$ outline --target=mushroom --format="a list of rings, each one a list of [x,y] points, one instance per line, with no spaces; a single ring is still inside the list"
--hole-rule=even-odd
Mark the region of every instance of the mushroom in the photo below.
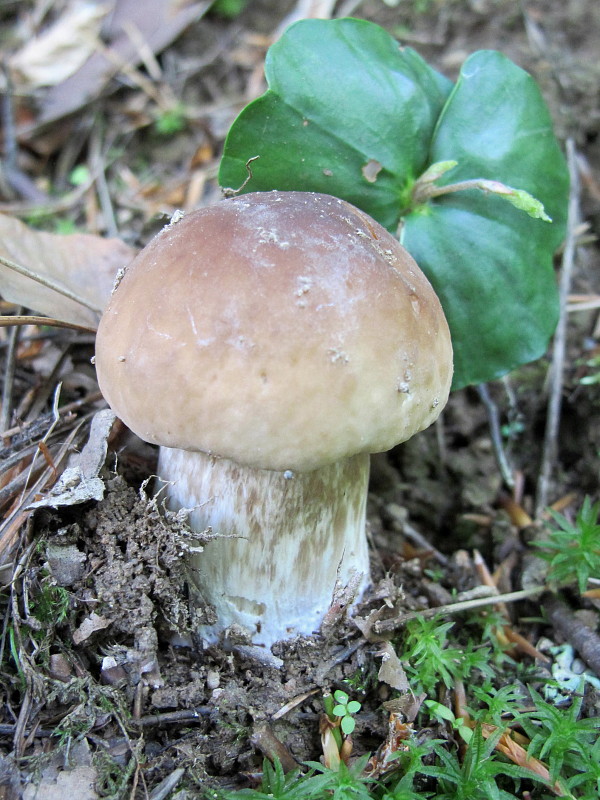
[[[335,588],[352,583],[361,593],[370,581],[365,523],[370,453],[386,451],[434,422],[446,402],[451,382],[452,352],[448,327],[436,294],[409,254],[381,225],[348,203],[323,194],[274,191],[237,196],[183,216],[162,230],[128,267],[102,318],[97,335],[96,364],[100,387],[111,408],[143,440],[160,445],[158,471],[170,509],[190,509],[189,524],[198,533],[210,528],[215,534],[200,553],[189,556],[189,591],[194,607],[213,606],[215,623],[202,626],[198,634],[212,642],[233,624],[249,630],[253,644],[268,646],[279,640],[316,631],[330,607]]]

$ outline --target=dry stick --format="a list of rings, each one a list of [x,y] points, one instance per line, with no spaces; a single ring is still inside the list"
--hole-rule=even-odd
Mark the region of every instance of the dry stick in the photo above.
[[[33,732],[36,738],[48,738],[55,735],[55,729],[45,728],[34,728],[25,732],[28,738]],[[0,736],[9,736],[13,735],[17,724],[3,723],[0,726]]]
[[[547,586],[538,586],[530,588],[503,594],[493,594],[487,597],[481,597],[469,600],[448,604],[443,606],[433,607],[407,613],[395,618],[375,622],[373,629],[377,634],[394,631],[402,627],[405,623],[414,618],[428,618],[440,615],[461,613],[470,609],[501,603],[508,603],[532,598],[547,592]]]
[[[33,315],[19,315],[0,316],[0,327],[14,327],[16,328],[29,325],[33,325],[53,327],[69,329],[86,333],[96,333],[94,328],[79,325],[48,317]]]
[[[42,425],[45,426],[46,422],[54,416],[51,411],[26,424],[21,424],[0,432],[0,438],[11,437],[20,434],[29,434],[28,441],[33,442],[37,437],[41,438],[41,430],[45,431],[45,427],[40,427],[40,419]],[[102,393],[97,391],[77,400],[61,406],[58,412],[62,418],[73,412],[78,410],[84,406],[93,404],[103,399]],[[2,452],[0,449],[0,457]]]
[[[5,84],[5,90],[2,101],[2,120],[4,132],[4,157],[5,165],[11,170],[17,168],[17,141],[14,120],[13,89],[10,69],[4,59],[2,59],[1,68]]]
[[[149,715],[136,719],[129,719],[128,724],[134,727],[152,727],[167,724],[178,724],[196,722],[200,721],[201,718],[209,715],[215,711],[215,707],[211,706],[198,706],[193,708],[172,712],[167,712]]]
[[[590,628],[579,620],[572,611],[560,598],[555,595],[548,594],[544,599],[542,605],[553,625],[562,635],[577,651],[581,657],[595,674],[600,678],[600,637]]]
[[[0,524],[0,564],[4,561],[17,539],[21,525],[27,519],[29,512],[22,509],[35,499],[36,494],[42,492],[47,483],[50,476],[50,469],[46,466],[40,477],[23,498],[19,507],[9,512],[8,516]],[[76,439],[85,420],[85,418],[76,425],[72,432],[68,435],[54,459],[55,467],[59,468],[69,453],[73,444]]]
[[[47,465],[40,463],[35,469],[27,471],[23,471],[10,481],[0,488],[0,509],[14,496],[21,493],[27,486],[32,478],[36,480]],[[33,455],[37,454],[39,447],[37,444],[33,449]],[[50,452],[53,458],[56,447],[50,450]]]
[[[478,395],[486,410],[492,442],[497,462],[499,468],[504,482],[509,488],[513,489],[515,485],[513,476],[513,472],[509,464],[504,450],[498,409],[491,397],[486,383],[482,383],[477,386]]]
[[[116,238],[119,236],[119,232],[111,196],[106,177],[106,164],[104,154],[102,150],[100,135],[96,135],[92,134],[90,142],[90,159],[92,166],[91,172],[96,175],[96,190],[106,225],[108,235]],[[107,152],[112,143],[114,137],[110,137],[110,144],[105,148],[105,152]]]
[[[49,215],[70,210],[74,206],[78,204],[93,184],[95,180],[95,176],[91,176],[85,183],[57,199],[50,199],[46,202],[34,201],[14,201],[0,203],[0,213],[10,214],[18,216],[41,214]]]
[[[250,740],[253,746],[261,751],[262,754],[267,757],[273,762],[278,759],[285,773],[298,769],[300,765],[293,756],[287,746],[276,737],[268,723],[257,723],[254,728],[251,735]]]
[[[185,769],[180,767],[176,769],[172,772],[157,785],[148,796],[148,800],[164,800],[177,786],[185,774]]]
[[[20,327],[14,327],[9,335],[8,346],[5,363],[5,369],[2,393],[2,408],[0,416],[0,431],[6,429],[10,425],[12,410],[12,393],[14,382],[14,375],[16,363],[16,355],[17,347],[20,331]]]
[[[541,465],[537,484],[535,516],[539,518],[548,504],[549,485],[557,454],[557,442],[560,420],[564,364],[566,349],[567,321],[567,306],[574,264],[576,241],[576,230],[579,214],[579,184],[575,146],[572,138],[566,141],[570,183],[566,239],[561,268],[560,291],[560,304],[561,312],[555,335],[550,374],[550,387],[546,425]]]

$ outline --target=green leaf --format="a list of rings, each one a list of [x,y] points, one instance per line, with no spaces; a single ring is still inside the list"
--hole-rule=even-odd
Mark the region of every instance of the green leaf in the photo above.
[[[355,714],[359,712],[361,708],[361,703],[357,701],[353,700],[348,703],[346,708],[348,714]]]
[[[346,706],[340,704],[333,707],[333,714],[336,716],[341,717],[345,716],[347,712]]]
[[[501,182],[535,197],[554,221],[551,225],[519,213],[494,193],[486,194],[474,190],[436,197],[425,209],[406,216],[402,241],[430,279],[444,307],[455,344],[455,372],[453,388],[493,379],[520,365],[543,355],[558,319],[558,299],[552,258],[564,235],[569,176],[544,101],[530,76],[498,52],[480,51],[469,58],[439,120],[432,144],[432,162],[458,161],[452,172],[452,182],[477,178]]]
[[[350,716],[344,716],[341,721],[341,729],[345,735],[350,735],[354,730],[356,726],[355,720]]]
[[[474,213],[469,198],[454,196],[451,202],[433,205],[427,216],[414,214],[407,218],[404,243],[430,279],[444,307],[454,342],[454,389],[500,377],[508,370],[535,359],[543,354],[558,318],[558,303],[549,251],[544,264],[540,259],[540,247],[530,232],[527,216],[522,224],[516,224],[513,210],[498,198],[487,198],[488,215]]]
[[[349,699],[349,695],[342,690],[336,690],[334,693],[334,697],[337,702],[344,705],[344,706],[348,703]]]
[[[441,719],[453,723],[456,718],[453,712],[446,706],[436,701],[430,700],[425,700],[424,704],[437,719]]]
[[[291,26],[267,54],[265,72],[270,91],[244,109],[229,131],[218,177],[222,186],[238,188],[246,178],[245,164],[250,157],[261,156],[252,166],[253,178],[245,187],[246,192],[272,189],[318,191],[347,199],[392,229],[398,222],[402,194],[427,165],[429,143],[438,117],[453,84],[431,68],[413,49],[400,47],[397,41],[379,26],[363,20],[343,19],[339,20],[303,20]]]
[[[290,27],[267,54],[266,71],[269,90],[241,113],[228,134],[219,176],[221,185],[238,189],[245,182],[247,160],[259,155],[243,192],[276,189],[326,192],[354,203],[394,233],[402,220],[401,239],[431,281],[441,299],[451,330],[455,354],[454,388],[493,379],[544,354],[558,318],[558,303],[552,256],[564,237],[568,188],[567,166],[552,130],[550,115],[533,79],[503,55],[488,50],[475,53],[464,64],[456,86],[427,65],[411,48],[401,48],[385,30],[363,20],[303,20]],[[417,180],[437,186],[464,181],[480,181],[479,188],[414,201],[413,192]],[[490,187],[506,186],[501,195]]]
[[[529,193],[523,190],[514,189],[496,181],[482,180],[479,186],[483,191],[493,193],[500,197],[505,199],[515,207],[527,213],[530,217],[552,223],[552,219],[545,212],[543,204]]]

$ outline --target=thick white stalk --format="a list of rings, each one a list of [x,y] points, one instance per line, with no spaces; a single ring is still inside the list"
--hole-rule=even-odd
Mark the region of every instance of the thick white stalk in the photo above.
[[[214,606],[217,623],[199,632],[205,640],[214,641],[229,625],[238,624],[249,630],[254,643],[269,646],[276,641],[298,634],[308,635],[317,630],[331,604],[336,581],[345,586],[356,575],[361,576],[360,589],[367,587],[369,573],[365,518],[370,456],[362,454],[308,473],[284,473],[243,467],[231,461],[204,454],[162,447],[160,451],[158,474],[164,482],[168,505],[171,510],[192,509],[188,520],[194,530],[203,531],[208,528],[224,537],[211,540],[200,553],[191,558],[189,570],[191,603]]]

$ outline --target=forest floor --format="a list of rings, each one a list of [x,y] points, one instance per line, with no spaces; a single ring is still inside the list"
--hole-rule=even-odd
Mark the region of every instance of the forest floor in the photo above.
[[[374,1],[334,4],[334,11],[378,22],[453,80],[468,53],[487,48],[500,50],[535,76],[550,107],[560,141],[571,143],[578,183],[577,247],[568,308],[566,350],[559,377],[562,411],[559,431],[545,444],[552,352],[487,388],[487,398],[474,388],[455,392],[437,425],[387,454],[373,457],[368,513],[374,586],[351,618],[339,613],[319,635],[276,645],[260,662],[242,641],[200,650],[174,644],[172,629],[190,630],[180,555],[186,525],[164,521],[146,483],[156,470],[156,451],[117,425],[112,431],[106,461],[102,437],[91,444],[105,498],[83,497],[77,505],[29,510],[25,504],[48,493],[68,455],[87,443],[92,415],[104,407],[92,368],[93,334],[40,326],[0,329],[4,382],[1,502],[5,516],[0,537],[1,602],[6,612],[0,640],[0,798],[118,798],[198,797],[204,790],[258,786],[264,756],[292,766],[323,757],[320,729],[324,695],[340,689],[362,704],[356,716],[352,759],[391,745],[390,719],[424,737],[451,740],[457,736],[446,720],[418,716],[425,697],[460,710],[460,687],[486,683],[479,661],[469,676],[458,671],[429,682],[406,655],[417,657],[418,628],[406,633],[412,612],[438,608],[436,637],[441,649],[478,650],[497,665],[496,686],[544,688],[556,680],[557,646],[573,645],[568,676],[590,669],[581,714],[590,719],[600,717],[599,573],[592,574],[587,598],[572,585],[557,595],[536,591],[502,607],[489,599],[492,590],[505,594],[544,585],[545,562],[535,558],[531,542],[549,537],[548,504],[573,521],[587,497],[599,501],[600,383],[589,380],[600,371],[600,137],[600,6],[596,0],[418,0],[387,5]],[[16,63],[12,97],[3,107],[4,167],[0,173],[0,212],[39,230],[64,234],[85,231],[140,249],[176,210],[204,206],[220,198],[216,175],[226,131],[244,105],[264,91],[263,63],[266,50],[294,10],[293,3],[257,0],[229,19],[196,2],[195,13],[164,31],[164,41],[114,69],[112,74],[71,72],[34,85],[58,61],[53,51],[37,66],[23,48],[38,29],[62,19],[72,40],[86,39],[70,17],[75,2],[5,1],[0,7],[0,25],[5,79]],[[115,0],[143,38],[145,22],[168,2],[133,3]],[[489,414],[497,416],[508,475],[499,469]],[[481,607],[450,606],[485,596]],[[4,301],[4,315],[20,313],[14,304]]]

